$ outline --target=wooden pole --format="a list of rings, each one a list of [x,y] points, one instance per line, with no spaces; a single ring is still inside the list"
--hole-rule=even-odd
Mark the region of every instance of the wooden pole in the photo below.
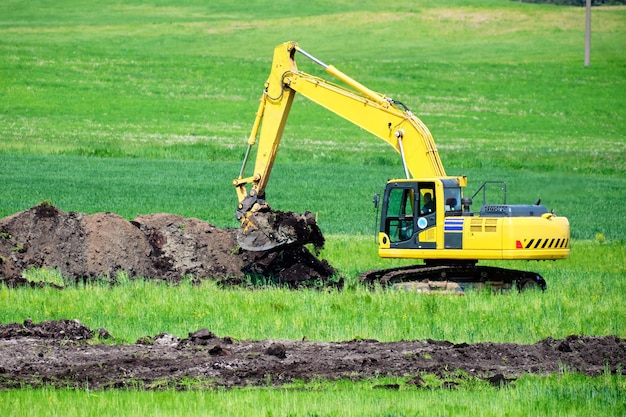
[[[585,47],[584,66],[589,68],[590,64],[590,59],[591,37],[591,0],[586,0],[586,7],[585,42]]]

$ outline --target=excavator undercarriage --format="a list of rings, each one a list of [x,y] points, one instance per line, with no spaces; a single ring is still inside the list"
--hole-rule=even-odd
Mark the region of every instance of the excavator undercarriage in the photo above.
[[[546,281],[538,273],[488,266],[479,266],[474,263],[443,263],[439,261],[435,263],[429,262],[423,265],[416,265],[378,270],[373,270],[361,273],[359,277],[360,281],[369,286],[391,287],[398,290],[413,291],[423,293],[441,293],[464,294],[468,289],[475,290],[488,289],[495,292],[505,292],[515,288],[519,291],[533,288],[546,290]]]

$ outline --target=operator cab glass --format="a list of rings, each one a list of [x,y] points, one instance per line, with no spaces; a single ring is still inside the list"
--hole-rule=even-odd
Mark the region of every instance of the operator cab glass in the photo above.
[[[413,225],[414,221],[413,216],[415,193],[413,188],[392,188],[387,195],[386,213],[384,217],[386,220],[383,226],[392,243],[395,242],[405,241],[411,238],[413,234]]]
[[[434,182],[399,182],[389,182],[385,191],[380,227],[380,231],[388,237],[391,248],[436,248],[436,237],[435,230],[437,214],[437,189]]]
[[[445,187],[444,190],[444,205],[446,216],[460,215],[462,211],[461,198],[461,187]]]

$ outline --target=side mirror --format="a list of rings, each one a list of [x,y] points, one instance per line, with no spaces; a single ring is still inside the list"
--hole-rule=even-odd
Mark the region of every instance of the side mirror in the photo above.
[[[379,194],[375,194],[373,198],[373,203],[375,208],[377,209],[379,204],[380,197]]]
[[[470,207],[472,204],[473,203],[472,198],[467,197],[461,199],[461,203],[463,207],[463,212],[465,213],[469,213],[470,211]]]

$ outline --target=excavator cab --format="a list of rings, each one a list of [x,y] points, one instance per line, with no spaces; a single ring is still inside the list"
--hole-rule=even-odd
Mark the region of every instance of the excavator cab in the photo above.
[[[436,248],[436,237],[435,228],[437,224],[437,200],[437,188],[434,181],[415,181],[399,180],[388,182],[384,193],[379,236],[382,244],[395,248]]]

